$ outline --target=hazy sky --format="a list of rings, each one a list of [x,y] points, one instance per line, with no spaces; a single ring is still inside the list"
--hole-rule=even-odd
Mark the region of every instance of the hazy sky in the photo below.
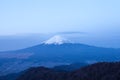
[[[29,33],[43,33],[67,31],[72,31],[89,32],[97,35],[104,34],[108,35],[112,33],[112,34],[116,35],[120,34],[120,0],[0,0],[0,35],[20,34]]]

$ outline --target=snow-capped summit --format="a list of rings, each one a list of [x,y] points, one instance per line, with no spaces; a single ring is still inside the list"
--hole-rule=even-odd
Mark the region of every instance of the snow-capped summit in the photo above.
[[[55,45],[59,44],[58,45],[65,43],[69,43],[70,41],[64,38],[59,35],[56,35],[44,42],[44,44],[57,44]]]

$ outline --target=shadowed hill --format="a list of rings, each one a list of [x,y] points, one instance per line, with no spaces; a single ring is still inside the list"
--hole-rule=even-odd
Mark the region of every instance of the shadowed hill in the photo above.
[[[41,67],[33,68],[29,68],[31,69],[25,70],[27,71],[16,80],[120,80],[120,62],[111,63],[101,62],[103,63],[98,63],[91,65],[85,67],[74,71],[69,72],[65,71],[57,71],[52,69]]]

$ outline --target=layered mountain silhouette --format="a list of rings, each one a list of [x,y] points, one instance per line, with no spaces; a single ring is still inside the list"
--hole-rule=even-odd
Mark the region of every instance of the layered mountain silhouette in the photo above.
[[[58,71],[63,72],[65,72],[63,71],[68,72],[73,71],[81,68],[85,66],[87,66],[87,64],[83,63],[75,63],[68,65],[64,65],[56,66],[52,68],[50,68],[50,69],[60,72]],[[3,76],[0,76],[0,80],[16,80],[18,77],[26,72],[26,70],[18,73],[14,73]],[[41,67],[44,68],[46,67]]]
[[[52,67],[58,65],[69,64],[78,62],[88,64],[96,62],[107,61],[119,61],[120,59],[120,49],[106,48],[92,46],[78,43],[72,43],[68,40],[60,36],[55,36],[38,45],[23,49],[19,50],[11,51],[0,52],[0,75],[4,75],[12,73],[17,73],[22,71],[31,67],[41,66]]]
[[[103,63],[98,63],[87,66],[80,69],[69,72],[65,71],[57,71],[53,69],[42,67],[31,68],[25,71],[25,73],[18,77],[17,80],[120,80],[120,62],[115,62],[111,63],[101,62]]]

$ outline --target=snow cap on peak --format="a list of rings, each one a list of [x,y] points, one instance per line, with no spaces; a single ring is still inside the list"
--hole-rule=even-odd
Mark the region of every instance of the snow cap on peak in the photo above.
[[[59,35],[56,35],[44,42],[44,44],[58,44],[59,45],[65,43],[69,43],[70,41],[64,38]]]

